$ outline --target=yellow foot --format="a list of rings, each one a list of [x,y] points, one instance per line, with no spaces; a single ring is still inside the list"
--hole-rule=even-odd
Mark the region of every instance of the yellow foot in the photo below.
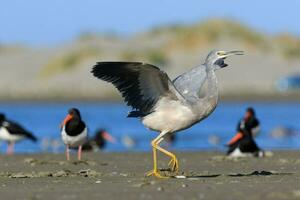
[[[158,173],[158,171],[151,171],[147,173],[146,174],[147,177],[152,176],[154,176],[158,178],[169,178],[169,177],[161,175],[162,174]]]
[[[176,157],[173,157],[168,164],[168,166],[170,166],[171,171],[174,172],[178,172],[179,168],[178,161]]]

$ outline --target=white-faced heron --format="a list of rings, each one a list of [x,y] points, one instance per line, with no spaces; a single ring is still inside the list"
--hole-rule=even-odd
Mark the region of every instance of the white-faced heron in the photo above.
[[[157,177],[163,177],[159,172],[157,165],[157,161],[156,150],[160,151],[171,158],[169,165],[172,171],[178,171],[178,161],[175,155],[159,146],[166,136],[166,135],[171,134],[190,127],[210,115],[216,107],[218,100],[218,96],[217,79],[215,73],[216,70],[223,68],[228,65],[224,63],[224,59],[232,55],[243,55],[243,51],[221,51],[213,50],[208,55],[204,63],[179,76],[172,82],[167,74],[156,67],[149,64],[137,62],[99,62],[93,67],[92,72],[94,76],[105,81],[110,82],[119,90],[127,103],[133,109],[127,116],[140,118],[143,124],[148,128],[160,133],[151,143],[153,149],[154,169],[147,176],[153,175]]]

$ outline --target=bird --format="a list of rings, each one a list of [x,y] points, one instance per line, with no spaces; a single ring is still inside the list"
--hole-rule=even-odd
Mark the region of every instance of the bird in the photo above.
[[[82,146],[82,150],[85,151],[96,151],[104,149],[106,147],[107,141],[112,143],[116,143],[116,139],[112,136],[104,129],[101,129],[97,130],[93,138],[88,139]]]
[[[81,156],[82,146],[86,141],[88,136],[88,130],[86,125],[84,121],[82,121],[81,115],[79,110],[76,108],[71,108],[68,110],[68,114],[64,120],[61,125],[61,135],[62,139],[66,146],[66,157],[69,162],[70,158],[70,148],[78,148],[77,156],[79,161],[81,160]]]
[[[19,141],[25,139],[29,139],[34,142],[38,141],[37,140],[37,139],[32,133],[28,131],[20,125],[18,123],[11,121],[7,119],[6,118],[5,114],[1,113],[0,114],[0,140],[8,141],[7,154],[13,154],[14,152],[14,144]]]
[[[233,148],[231,152],[227,154],[230,157],[246,157],[250,156],[259,157],[264,157],[265,155],[265,151],[264,151],[258,147],[253,138],[248,136],[244,136],[238,144],[234,147]]]
[[[218,94],[217,79],[215,71],[228,66],[224,61],[227,57],[234,55],[243,55],[243,51],[228,51],[212,50],[206,58],[204,63],[195,67],[179,76],[172,81],[166,73],[153,65],[141,62],[97,62],[92,68],[91,72],[96,78],[113,84],[119,90],[128,106],[132,106],[132,110],[127,117],[139,118],[146,128],[155,131],[159,133],[157,137],[151,141],[153,156],[153,169],[145,176],[154,176],[160,178],[167,178],[171,176],[162,175],[157,166],[157,150],[170,157],[169,167],[172,172],[178,173],[179,165],[177,157],[172,153],[158,145],[169,135],[189,128],[209,116],[216,108],[218,101]]]

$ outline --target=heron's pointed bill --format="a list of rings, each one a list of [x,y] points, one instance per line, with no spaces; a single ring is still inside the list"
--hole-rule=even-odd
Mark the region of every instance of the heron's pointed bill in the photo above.
[[[244,55],[244,52],[242,51],[229,51],[227,52],[223,52],[225,53],[221,56],[224,58],[235,55]]]
[[[217,54],[219,58],[215,63],[216,64],[222,68],[224,68],[228,66],[224,61],[227,57],[235,55],[244,55],[244,52],[242,51],[218,51]]]

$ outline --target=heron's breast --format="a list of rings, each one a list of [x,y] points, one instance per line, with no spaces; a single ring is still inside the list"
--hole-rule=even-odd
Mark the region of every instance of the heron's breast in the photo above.
[[[218,101],[218,99],[216,96],[215,98],[211,98],[206,100],[207,101],[201,101],[196,104],[193,108],[193,109],[197,115],[198,121],[200,121],[204,119],[210,115],[215,109],[217,105]]]
[[[142,121],[145,126],[153,130],[160,131],[164,131],[173,132],[181,130],[189,127],[195,123],[197,119],[196,115],[193,112],[191,108],[183,104],[179,101],[172,101],[168,100],[170,101],[163,101],[159,102],[155,109],[155,111],[148,115],[143,118]]]

